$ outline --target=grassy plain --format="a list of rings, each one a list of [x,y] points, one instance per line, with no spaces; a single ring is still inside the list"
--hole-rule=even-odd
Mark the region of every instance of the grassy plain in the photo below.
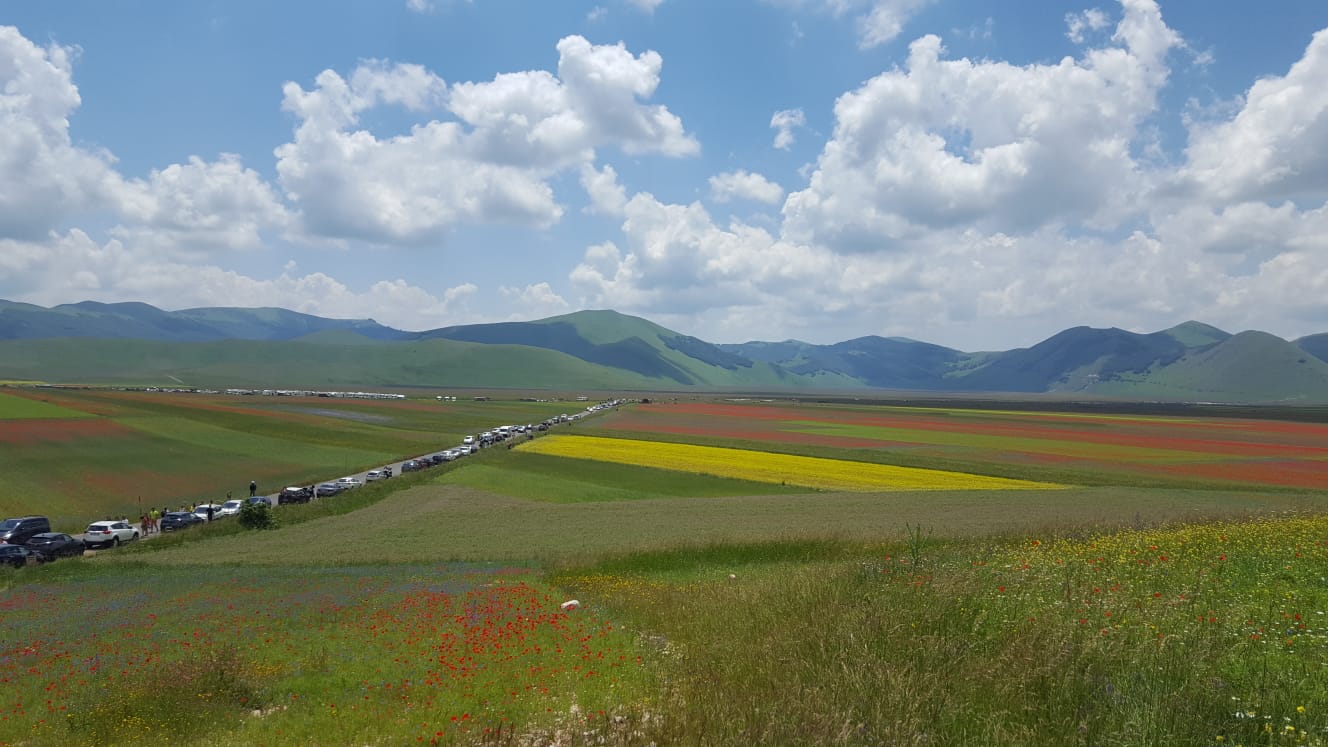
[[[0,744],[130,743],[153,737],[180,744],[671,744],[750,745],[1328,744],[1328,686],[1320,675],[1328,653],[1328,527],[1322,490],[1202,483],[1179,487],[1097,484],[1050,491],[831,492],[749,483],[681,472],[492,449],[441,470],[412,474],[332,500],[278,510],[280,530],[250,533],[225,523],[83,559],[0,575]],[[347,418],[351,427],[391,428],[365,419],[388,411],[367,408]],[[896,452],[855,447],[851,453],[891,460]],[[104,404],[142,415],[143,409],[114,398]],[[573,430],[606,433],[597,423],[593,418]],[[558,603],[574,596],[581,608],[563,611]],[[283,410],[281,417],[329,417]]]
[[[0,710],[0,744],[401,744],[422,741],[479,741],[518,722],[527,728],[565,718],[573,704],[593,714],[642,697],[650,673],[642,665],[639,642],[598,613],[569,614],[558,607],[561,597],[529,569],[489,564],[352,567],[260,567],[230,564],[200,571],[72,562],[5,594],[0,680],[6,691]]]
[[[6,466],[5,486],[0,492],[0,514],[6,516],[38,513],[49,516],[57,528],[75,532],[92,519],[110,515],[138,515],[149,507],[220,500],[228,490],[239,496],[251,479],[265,492],[379,466],[383,462],[456,445],[464,435],[502,423],[536,421],[568,409],[567,402],[440,402],[431,399],[384,401],[51,389],[17,389],[0,395],[0,415],[11,413],[0,433],[0,462]]]
[[[140,561],[156,564],[215,564],[242,554],[248,563],[281,564],[304,561],[311,547],[332,548],[335,562],[356,563],[494,560],[539,563],[670,548],[702,548],[721,543],[824,539],[859,547],[885,541],[904,541],[909,527],[923,527],[936,538],[959,539],[1042,533],[1086,533],[1113,528],[1145,527],[1203,517],[1235,517],[1312,509],[1322,505],[1322,497],[1279,492],[1230,494],[1183,490],[1161,490],[1146,494],[1133,489],[1093,488],[1058,491],[981,491],[873,493],[837,493],[765,486],[763,494],[701,497],[678,495],[611,502],[547,500],[543,479],[537,475],[508,483],[512,496],[466,487],[472,470],[504,469],[505,453],[491,466],[465,465],[411,489],[397,492],[370,507],[346,516],[329,516],[287,527],[271,536],[239,534],[203,544],[147,554]],[[623,480],[635,478],[664,492],[671,483],[649,483],[653,470],[618,465]],[[367,528],[390,542],[345,542],[344,536],[365,534]],[[592,497],[603,487],[594,481],[583,484]]]

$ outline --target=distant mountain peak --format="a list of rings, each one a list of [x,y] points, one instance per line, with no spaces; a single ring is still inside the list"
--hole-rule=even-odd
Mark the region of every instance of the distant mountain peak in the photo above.
[[[1189,320],[1163,331],[1163,333],[1173,338],[1190,349],[1202,347],[1227,340],[1233,335],[1213,326],[1193,320]]]

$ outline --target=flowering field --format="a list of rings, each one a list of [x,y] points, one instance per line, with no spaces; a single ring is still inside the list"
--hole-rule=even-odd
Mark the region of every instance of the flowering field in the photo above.
[[[920,407],[787,405],[684,402],[634,407],[613,414],[596,423],[598,429],[628,433],[651,433],[679,439],[724,439],[820,448],[890,453],[901,459],[937,459],[1018,466],[1050,474],[1067,470],[1107,480],[1152,478],[1177,484],[1199,480],[1213,484],[1279,486],[1328,489],[1328,424],[1211,417],[1174,417]]]
[[[364,401],[311,397],[230,396],[218,394],[15,388],[0,392],[0,464],[4,464],[7,490],[0,492],[0,516],[41,514],[49,516],[58,531],[79,531],[90,519],[113,515],[138,516],[149,507],[223,500],[228,490],[239,495],[253,479],[264,492],[274,492],[284,486],[325,480],[459,443],[463,435],[505,420],[520,422],[543,418],[562,404],[525,402],[443,403],[434,400]]]
[[[1298,516],[1125,532],[1072,539],[1034,536],[1008,542],[932,540],[924,531],[869,558],[794,560],[807,549],[752,545],[728,548],[659,557],[627,567],[620,558],[565,573],[558,580],[584,599],[614,602],[632,625],[653,630],[665,644],[660,666],[666,687],[660,699],[686,711],[688,724],[707,724],[704,741],[690,727],[666,721],[678,731],[657,735],[661,743],[766,744],[915,744],[1328,745],[1328,682],[1322,675],[1328,655],[1328,516]]]
[[[638,696],[646,676],[634,640],[593,611],[560,609],[563,599],[533,579],[528,569],[475,566],[425,566],[306,568],[216,566],[146,571],[117,567],[111,584],[106,574],[74,573],[75,560],[69,563],[68,576],[58,583],[31,583],[10,589],[0,600],[0,744],[178,743],[200,739],[222,744],[383,744],[472,742],[507,731],[591,724],[614,706]]]
[[[520,444],[519,450],[540,454],[650,467],[776,484],[790,484],[828,490],[1012,490],[1057,489],[1060,485],[971,474],[747,450],[617,438],[557,435]]]

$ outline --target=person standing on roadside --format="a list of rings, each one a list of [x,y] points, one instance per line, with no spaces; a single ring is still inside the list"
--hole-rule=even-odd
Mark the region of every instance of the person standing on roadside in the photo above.
[[[257,486],[256,481],[251,481],[249,488],[251,497],[256,497]]]
[[[213,504],[209,503],[206,510],[207,521],[212,522],[214,518],[214,508]]]

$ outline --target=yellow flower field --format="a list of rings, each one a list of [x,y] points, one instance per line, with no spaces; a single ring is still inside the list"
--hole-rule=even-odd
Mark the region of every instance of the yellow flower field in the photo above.
[[[890,490],[1000,490],[1060,489],[1063,485],[962,473],[728,448],[637,440],[583,436],[557,435],[530,441],[517,447],[523,451],[548,455],[649,467],[777,484],[786,484],[830,490],[865,491]]]

